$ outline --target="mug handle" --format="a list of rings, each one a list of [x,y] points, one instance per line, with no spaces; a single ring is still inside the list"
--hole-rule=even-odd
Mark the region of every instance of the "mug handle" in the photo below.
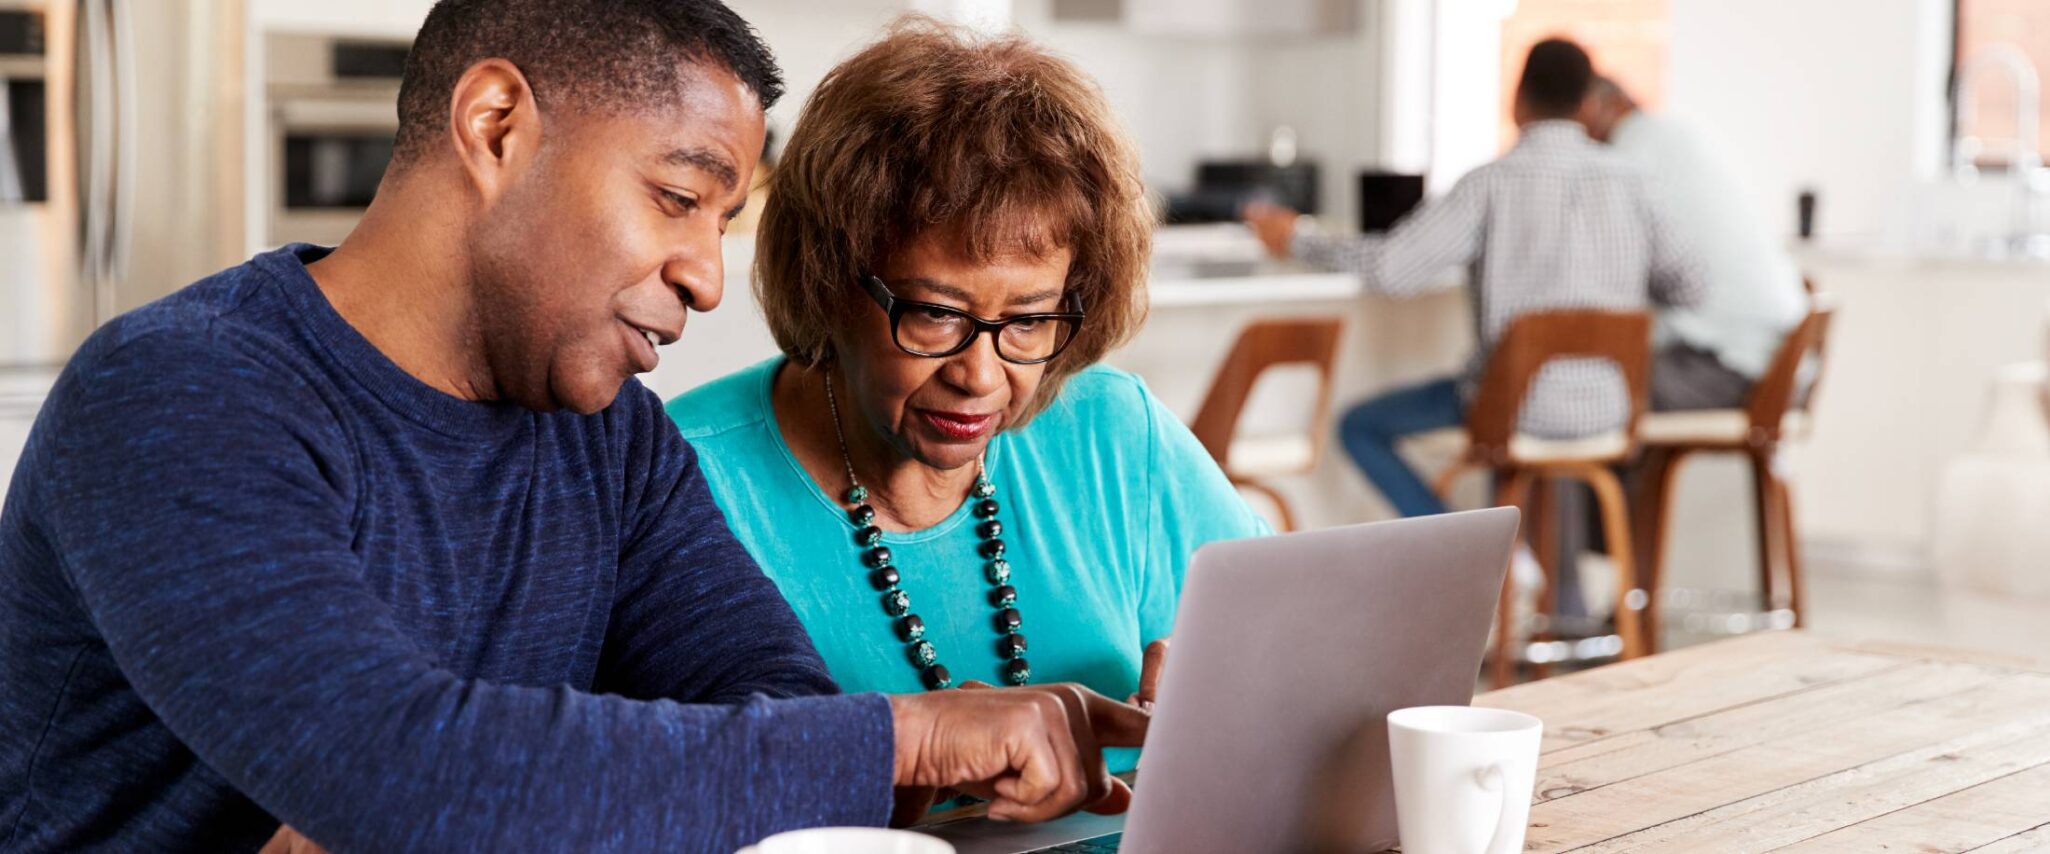
[[[1493,763],[1475,771],[1475,782],[1485,791],[1496,791],[1499,795],[1498,815],[1495,825],[1483,854],[1496,854],[1506,840],[1513,814],[1513,808],[1506,779],[1506,771],[1500,763]]]

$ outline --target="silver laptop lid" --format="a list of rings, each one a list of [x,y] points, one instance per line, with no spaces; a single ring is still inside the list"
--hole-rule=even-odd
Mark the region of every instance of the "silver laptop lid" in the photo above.
[[[1398,707],[1469,703],[1520,515],[1511,507],[1209,544],[1192,558],[1145,753],[1122,850],[1132,852],[1299,850],[1314,809],[1330,820],[1333,795],[1359,801],[1335,806],[1341,821],[1360,823],[1347,837],[1392,845],[1397,837],[1386,751],[1385,715]],[[1361,787],[1337,786],[1329,777],[1340,756]]]

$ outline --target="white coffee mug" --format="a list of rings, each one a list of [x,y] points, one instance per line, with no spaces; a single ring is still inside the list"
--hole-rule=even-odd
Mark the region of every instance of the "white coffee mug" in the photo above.
[[[940,839],[907,831],[860,827],[844,828],[815,828],[775,834],[741,850],[736,854],[954,854],[954,846]]]
[[[1523,849],[1543,728],[1541,720],[1520,712],[1460,706],[1432,706],[1400,709],[1387,716],[1390,756],[1402,850],[1407,854],[1515,854]]]

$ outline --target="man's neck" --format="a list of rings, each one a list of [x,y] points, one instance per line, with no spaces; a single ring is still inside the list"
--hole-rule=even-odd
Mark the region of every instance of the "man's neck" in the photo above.
[[[435,198],[427,185],[434,177],[423,175],[402,182],[388,179],[358,225],[333,252],[307,269],[337,312],[384,355],[408,373],[437,390],[465,400],[492,400],[500,397],[485,358],[469,271],[470,260],[462,248],[459,225],[451,220],[447,193]]]

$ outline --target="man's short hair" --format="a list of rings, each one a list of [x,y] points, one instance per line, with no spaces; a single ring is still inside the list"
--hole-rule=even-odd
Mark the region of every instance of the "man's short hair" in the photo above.
[[[1572,115],[1579,107],[1587,95],[1594,78],[1592,63],[1586,52],[1576,44],[1568,40],[1555,38],[1539,42],[1531,48],[1524,67],[1517,92],[1517,99],[1541,118],[1560,118]]]
[[[573,110],[634,110],[670,102],[681,83],[679,61],[712,63],[732,72],[767,109],[782,95],[784,85],[772,54],[749,24],[717,0],[439,0],[428,14],[407,56],[399,98],[399,127],[394,161],[406,163],[447,132],[450,93],[463,73],[478,61],[501,57],[520,69],[544,112],[566,104]]]

